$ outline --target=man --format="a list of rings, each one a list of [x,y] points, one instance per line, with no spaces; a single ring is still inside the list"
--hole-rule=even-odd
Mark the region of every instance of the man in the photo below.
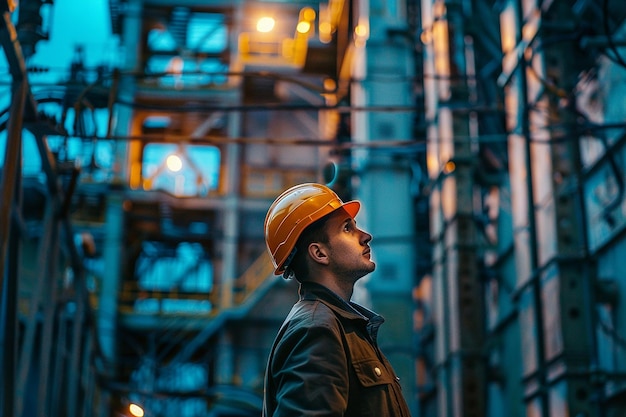
[[[287,278],[294,277],[300,283],[299,300],[293,307],[279,331],[271,351],[266,372],[263,417],[323,416],[364,417],[410,416],[398,379],[388,361],[378,348],[376,338],[379,327],[384,321],[382,317],[351,301],[355,282],[375,269],[369,244],[373,236],[358,228],[354,219],[361,207],[358,201],[342,202],[332,190],[321,184],[308,183],[292,187],[279,196],[269,208],[265,221],[265,237],[268,250],[274,263],[276,275],[282,274]]]

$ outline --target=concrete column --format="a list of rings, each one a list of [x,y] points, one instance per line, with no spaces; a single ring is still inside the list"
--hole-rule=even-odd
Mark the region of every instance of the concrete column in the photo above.
[[[470,81],[475,73],[473,66],[474,44],[466,26],[467,12],[462,2],[424,0],[422,4],[424,32],[423,39],[426,45],[425,72],[435,79],[425,81],[428,133],[428,168],[431,185],[431,236],[433,240],[433,293],[435,336],[435,362],[433,366],[437,389],[437,413],[442,416],[469,417],[480,417],[486,414],[485,314],[483,300],[483,286],[478,270],[479,244],[475,219],[475,203],[477,192],[474,176],[478,152],[478,131],[475,120],[477,110],[471,111],[475,95]]]
[[[368,304],[387,320],[381,331],[379,343],[399,374],[406,398],[413,413],[416,409],[416,384],[414,360],[412,314],[413,308],[412,289],[416,282],[415,243],[413,200],[411,193],[411,158],[367,147],[353,151],[354,170],[359,173],[359,182],[354,191],[354,197],[364,203],[357,220],[360,226],[373,235],[372,247],[376,270],[356,286],[355,300]],[[356,56],[352,76],[362,81],[353,84],[352,104],[359,107],[377,106],[406,107],[405,111],[367,111],[354,113],[352,123],[354,140],[361,143],[412,140],[412,131],[414,98],[412,85],[415,68],[412,50],[413,46],[408,30],[405,2],[373,0],[358,2],[360,15],[355,17],[361,36],[355,36]]]

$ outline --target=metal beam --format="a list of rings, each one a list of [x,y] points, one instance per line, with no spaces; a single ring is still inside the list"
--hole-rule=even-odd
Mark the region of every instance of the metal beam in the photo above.
[[[46,207],[44,221],[43,234],[39,242],[37,261],[37,276],[31,295],[24,333],[20,351],[15,391],[16,405],[16,415],[21,417],[23,409],[26,391],[26,386],[31,367],[35,362],[33,355],[38,324],[39,309],[43,299],[48,296],[43,291],[46,280],[49,280],[47,265],[50,258],[50,247],[53,243],[52,238],[52,231],[56,222],[54,218],[54,209],[49,203]]]
[[[7,126],[7,136],[5,156],[0,187],[0,308],[0,334],[2,351],[2,415],[8,417],[16,416],[15,389],[17,354],[17,280],[19,264],[19,234],[11,224],[20,214],[22,143],[22,132],[24,120],[34,118],[36,112],[26,74],[26,66],[9,9],[3,10],[0,22],[0,44],[6,56],[13,82],[10,111]]]

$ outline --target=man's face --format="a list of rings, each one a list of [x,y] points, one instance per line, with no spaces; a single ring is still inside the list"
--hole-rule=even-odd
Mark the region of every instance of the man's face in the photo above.
[[[375,270],[375,264],[371,259],[371,250],[369,244],[372,238],[370,234],[358,228],[354,219],[349,216],[345,211],[340,209],[335,211],[331,216],[325,226],[328,239],[326,246],[328,250],[329,260],[329,266],[336,276],[353,282]]]

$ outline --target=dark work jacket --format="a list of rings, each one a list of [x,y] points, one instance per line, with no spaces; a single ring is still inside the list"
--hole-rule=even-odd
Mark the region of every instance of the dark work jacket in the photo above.
[[[384,321],[382,317],[355,303],[349,303],[321,285],[303,282],[300,287],[300,298],[290,311],[277,336],[272,348],[266,371],[263,413],[263,417],[297,417],[304,416],[327,417],[333,416],[354,417],[411,417],[402,393],[399,381],[388,361],[378,348],[376,338],[379,327]]]

